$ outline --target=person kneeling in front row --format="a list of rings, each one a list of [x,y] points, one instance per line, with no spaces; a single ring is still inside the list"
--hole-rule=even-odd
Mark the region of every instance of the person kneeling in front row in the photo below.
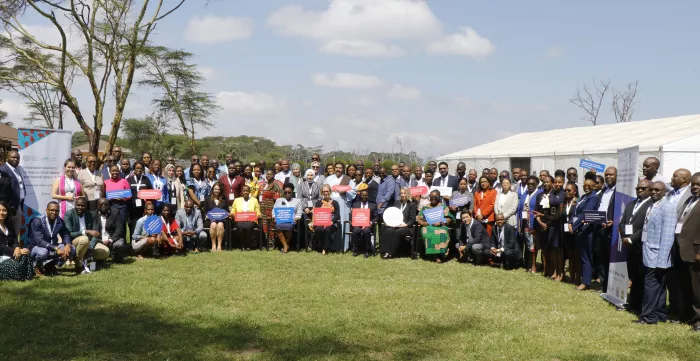
[[[91,240],[95,238],[100,237],[100,233],[94,221],[94,215],[88,210],[89,206],[88,200],[84,197],[78,197],[75,202],[75,208],[68,210],[64,217],[65,228],[70,232],[71,243],[76,248],[76,255],[75,259],[76,267],[75,269],[76,273],[83,273],[86,267],[84,261],[88,252],[91,248]],[[104,252],[98,252],[96,256],[93,251],[92,258],[98,262],[105,259],[109,256],[109,249],[107,249],[107,256],[104,256]],[[100,244],[101,247],[107,247],[101,244]]]
[[[149,235],[144,228],[144,224],[147,218],[155,214],[155,208],[152,202],[147,202],[144,208],[144,216],[137,220],[134,233],[132,239],[132,248],[138,259],[142,259],[146,255],[151,255],[155,256],[159,255],[159,233]]]
[[[75,248],[63,240],[70,240],[70,234],[59,217],[60,207],[57,201],[52,201],[47,204],[46,214],[40,217],[32,219],[29,225],[27,247],[30,251],[31,256],[35,262],[35,273],[42,276],[45,272],[54,273],[56,265],[59,259],[66,260],[75,256]],[[57,236],[61,237],[60,244]]]
[[[103,198],[98,200],[98,210],[95,215],[95,228],[101,230],[100,237],[93,238],[90,247],[93,251],[94,260],[107,259],[112,252],[114,262],[122,262],[126,251],[126,244],[125,240],[126,228],[126,220],[122,219],[118,208],[112,207],[107,199]]]
[[[459,256],[461,261],[466,261],[470,259],[477,265],[483,264],[486,258],[488,258],[491,253],[489,251],[489,237],[485,227],[483,226],[481,222],[475,221],[469,211],[463,211],[461,215],[462,225],[459,243]]]
[[[187,200],[184,205],[184,208],[177,210],[175,218],[182,233],[183,240],[186,248],[191,251],[198,252],[204,249],[207,241],[207,234],[203,230],[203,221],[201,211],[195,208],[193,200]]]
[[[516,268],[516,264],[518,252],[517,247],[517,241],[515,228],[511,225],[506,223],[503,214],[500,213],[495,216],[495,226],[493,230],[493,234],[490,240],[490,256],[497,260],[499,259],[507,271]]]

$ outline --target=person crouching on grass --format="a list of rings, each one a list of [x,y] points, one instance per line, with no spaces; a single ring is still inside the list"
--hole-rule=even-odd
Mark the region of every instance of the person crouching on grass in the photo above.
[[[184,253],[185,249],[183,246],[183,239],[181,231],[175,219],[173,206],[168,204],[164,206],[161,212],[161,219],[163,223],[160,236],[163,249],[165,254]]]

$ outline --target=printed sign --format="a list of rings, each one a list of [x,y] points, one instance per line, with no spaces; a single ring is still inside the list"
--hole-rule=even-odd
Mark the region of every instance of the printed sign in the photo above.
[[[291,224],[293,223],[295,207],[277,207],[273,209],[275,219],[277,224]]]
[[[449,205],[453,207],[459,207],[464,206],[470,203],[471,199],[471,197],[465,196],[464,197],[454,198],[450,200]]]
[[[430,224],[441,223],[445,223],[445,220],[443,207],[439,206],[438,207],[426,209],[422,210],[424,219]]]
[[[313,226],[321,226],[326,227],[332,225],[332,213],[330,208],[313,208]]]
[[[409,189],[411,193],[411,196],[421,196],[428,193],[429,189],[427,186],[418,186],[416,187],[412,187]]]
[[[606,222],[607,221],[606,216],[606,212],[604,211],[598,211],[587,210],[583,211],[583,221],[587,223],[594,224],[601,224]]]
[[[224,220],[229,217],[229,213],[227,211],[220,208],[214,208],[207,213],[207,217],[212,221],[216,222]]]
[[[444,187],[432,186],[430,189],[431,193],[433,190],[437,190],[439,191],[441,196],[451,196],[453,191],[451,187]]]
[[[348,192],[352,190],[352,187],[348,185],[335,185],[331,187],[334,192]]]
[[[144,222],[143,228],[144,234],[149,235],[153,235],[158,234],[161,232],[163,225],[161,217],[156,215],[153,215],[146,218]]]
[[[593,169],[597,171],[598,172],[603,173],[605,170],[605,165],[600,163],[595,162],[584,159],[581,159],[580,162],[579,167],[585,169]]]
[[[162,192],[158,190],[152,189],[144,189],[139,191],[137,195],[139,199],[148,200],[160,200],[162,197]]]
[[[353,208],[352,211],[351,225],[354,227],[369,227],[371,223],[370,220],[370,209]]]
[[[131,191],[130,189],[126,189],[124,190],[119,190],[106,192],[106,198],[109,199],[130,199],[132,195]]]
[[[399,208],[395,207],[390,207],[385,210],[382,216],[385,224],[390,227],[397,227],[403,223],[403,212]]]
[[[234,217],[236,222],[256,222],[258,217],[256,212],[237,212]]]

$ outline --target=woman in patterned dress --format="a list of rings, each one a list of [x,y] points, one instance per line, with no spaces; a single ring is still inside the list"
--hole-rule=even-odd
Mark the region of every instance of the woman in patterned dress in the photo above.
[[[18,242],[16,233],[13,228],[14,226],[13,222],[9,221],[9,205],[3,201],[0,201],[0,281],[5,280],[31,280],[34,276],[34,270],[30,259],[29,250],[20,246]]]
[[[191,166],[192,177],[187,180],[187,184],[189,199],[191,199],[199,210],[202,208],[204,202],[209,196],[211,189],[205,178],[203,169],[200,164],[195,164]]]
[[[272,169],[268,169],[265,174],[267,183],[260,193],[260,210],[262,214],[263,228],[264,235],[268,237],[268,243],[270,247],[274,247],[275,233],[269,231],[269,224],[273,221],[272,210],[276,200],[282,196],[282,192],[283,184],[279,181],[274,179],[274,172]]]

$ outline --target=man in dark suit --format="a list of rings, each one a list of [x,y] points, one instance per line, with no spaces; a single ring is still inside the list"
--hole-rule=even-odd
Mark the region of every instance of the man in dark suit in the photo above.
[[[602,285],[603,291],[607,291],[608,276],[610,259],[610,251],[612,239],[613,217],[614,204],[616,192],[616,187],[617,171],[616,167],[609,167],[604,171],[605,186],[602,191],[599,200],[598,211],[606,211],[607,222],[596,226],[594,229],[593,248],[594,256],[594,273]]]
[[[680,285],[683,287],[690,287],[692,294],[689,299],[683,300],[687,303],[692,303],[693,319],[692,330],[696,332],[700,332],[700,265],[700,233],[700,208],[698,205],[700,198],[700,175],[694,175],[691,180],[691,184],[690,188],[692,196],[683,203],[678,222],[681,226],[679,237],[679,243],[680,257],[690,276],[690,284]]]
[[[365,171],[365,176],[363,181],[368,187],[369,201],[376,204],[377,197],[379,189],[379,185],[374,179],[374,172],[372,168],[366,168]]]
[[[365,227],[353,226],[352,231],[352,240],[353,256],[359,256],[358,245],[362,245],[364,249],[364,257],[367,258],[374,254],[373,246],[371,241],[372,229],[372,225],[377,221],[377,205],[369,201],[369,192],[363,189],[360,193],[360,202],[354,202],[353,209],[370,209],[370,226]],[[352,223],[352,213],[350,218]]]
[[[61,240],[70,239],[70,235],[64,224],[63,220],[59,217],[60,207],[57,201],[50,201],[47,206],[45,215],[31,220],[28,230],[27,248],[30,250],[30,254],[35,263],[35,272],[39,275],[55,272],[56,263],[60,262],[59,258],[65,261],[75,256],[75,248],[65,242],[59,242],[58,237],[60,234]]]
[[[451,187],[453,192],[458,190],[459,182],[459,177],[448,174],[449,170],[448,166],[446,162],[440,162],[438,166],[440,177],[434,178],[432,185],[439,187]],[[444,198],[445,196],[450,197],[451,193],[449,194],[441,194]]]
[[[70,232],[71,245],[76,248],[75,269],[76,273],[89,273],[89,269],[85,270],[86,268],[83,262],[85,256],[89,248],[91,239],[100,236],[100,232],[96,230],[93,218],[93,214],[87,210],[88,206],[88,200],[84,197],[80,197],[75,200],[75,207],[67,211],[64,216],[64,221],[66,229]]]
[[[20,165],[20,156],[18,150],[11,150],[8,154],[6,163],[0,167],[0,171],[7,173],[10,177],[13,192],[11,201],[12,215],[14,219],[14,224],[16,232],[19,233],[22,223],[22,219],[24,200],[27,193],[25,185],[26,177],[24,170]]]
[[[500,213],[495,216],[495,226],[493,230],[493,234],[490,240],[490,253],[492,257],[501,259],[503,265],[506,270],[511,270],[517,267],[518,248],[515,228],[512,225],[505,223],[504,215]]]
[[[627,309],[635,314],[639,314],[641,310],[644,288],[644,277],[645,271],[642,256],[642,244],[641,240],[645,217],[648,209],[653,204],[649,197],[651,184],[647,179],[641,179],[636,186],[636,192],[637,198],[627,204],[622,216],[619,227],[620,238],[627,249],[627,265],[629,278],[632,283],[630,292],[628,296]]]
[[[483,264],[484,260],[490,255],[489,248],[490,243],[488,234],[484,226],[479,222],[474,220],[469,211],[464,211],[461,215],[461,230],[458,247],[460,261],[465,261],[469,258],[473,259],[474,263],[478,265]]]
[[[93,237],[90,246],[93,251],[94,259],[106,259],[111,252],[115,262],[121,262],[126,252],[125,231],[125,221],[120,217],[118,209],[111,207],[108,200],[101,197],[98,201],[98,209],[94,216],[94,226],[100,233],[100,237]]]
[[[671,249],[672,266],[669,270],[668,277],[667,286],[669,297],[669,320],[674,323],[679,322],[688,322],[693,316],[692,304],[688,302],[692,297],[690,274],[680,256],[679,241],[679,234],[680,230],[676,230],[673,248]],[[691,174],[689,170],[685,169],[678,169],[673,174],[671,181],[671,190],[667,192],[665,198],[676,205],[676,213],[680,223],[680,221],[685,203],[692,195],[690,190]]]

